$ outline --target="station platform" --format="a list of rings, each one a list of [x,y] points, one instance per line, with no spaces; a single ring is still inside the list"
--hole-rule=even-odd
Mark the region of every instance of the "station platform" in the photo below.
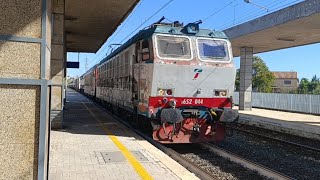
[[[50,139],[49,170],[49,180],[71,179],[84,180],[121,180],[126,179],[130,180],[141,179],[164,179],[168,180],[183,179],[198,179],[196,176],[155,147],[125,126],[114,119],[84,96],[73,90],[67,89],[67,102],[65,107],[63,129],[58,131],[51,131]]]
[[[256,126],[277,131],[283,132],[295,135],[313,139],[320,140],[320,116],[307,114],[295,113],[289,112],[279,111],[264,109],[252,108],[252,111],[244,111],[240,110],[239,113],[240,119],[239,117],[239,122],[242,123]],[[236,106],[232,109],[238,109],[238,106]]]

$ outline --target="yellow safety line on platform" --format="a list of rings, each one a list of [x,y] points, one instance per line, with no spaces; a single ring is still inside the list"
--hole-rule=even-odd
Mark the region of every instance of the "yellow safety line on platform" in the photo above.
[[[121,152],[130,163],[142,179],[150,180],[154,179],[133,155],[120,141],[120,140],[107,129],[104,127],[102,123],[90,109],[81,101],[82,103],[89,112],[94,118],[95,120],[99,122],[99,126],[104,130],[107,135],[119,149]]]

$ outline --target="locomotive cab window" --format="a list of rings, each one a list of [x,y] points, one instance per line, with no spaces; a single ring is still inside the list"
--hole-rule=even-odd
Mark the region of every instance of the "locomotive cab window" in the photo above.
[[[180,60],[190,60],[192,59],[192,55],[190,43],[190,39],[186,37],[180,36],[173,36],[157,35],[156,38],[157,51],[158,55],[160,58],[164,58]]]
[[[146,39],[142,41],[142,51],[141,49],[142,56],[142,61],[145,61],[150,59],[150,54],[149,45],[149,41]]]
[[[212,39],[202,38],[198,38],[197,41],[198,53],[200,60],[205,61],[212,61],[225,62],[229,62],[230,60],[227,41],[223,40]]]

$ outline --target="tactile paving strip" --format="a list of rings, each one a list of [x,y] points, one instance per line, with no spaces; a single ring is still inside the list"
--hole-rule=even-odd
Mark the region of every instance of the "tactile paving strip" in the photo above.
[[[101,156],[102,156],[105,163],[117,163],[126,162],[126,159],[120,151],[116,151],[114,152],[100,152]],[[149,161],[141,152],[137,151],[130,151],[135,157],[138,161],[142,162],[146,162]]]

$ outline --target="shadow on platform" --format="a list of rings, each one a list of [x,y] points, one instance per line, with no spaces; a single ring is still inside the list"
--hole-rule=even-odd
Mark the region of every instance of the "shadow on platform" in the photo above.
[[[133,132],[129,130],[130,129],[118,121],[114,120],[112,116],[100,108],[96,106],[93,102],[83,95],[73,90],[68,89],[67,94],[67,101],[64,109],[63,116],[62,129],[55,129],[52,131],[57,131],[70,133],[75,134],[101,135],[112,135],[126,137],[133,137]],[[141,140],[143,139],[139,136],[134,135],[135,139]]]

